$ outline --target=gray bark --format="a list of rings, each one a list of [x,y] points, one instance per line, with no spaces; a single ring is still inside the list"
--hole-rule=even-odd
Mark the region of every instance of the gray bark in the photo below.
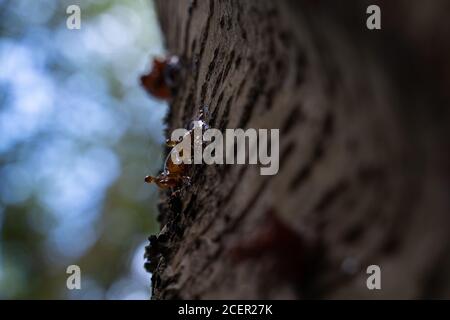
[[[157,9],[169,52],[181,56],[190,64],[167,115],[168,133],[197,117],[200,106],[209,105],[211,128],[280,128],[280,172],[274,176],[261,176],[257,165],[194,166],[191,173],[192,185],[182,189],[179,197],[161,196],[161,233],[153,240],[150,257],[153,265],[153,299],[188,298],[419,298],[450,297],[449,213],[448,90],[450,83],[448,1],[379,1],[382,11],[382,30],[370,31],[366,29],[366,1],[279,1],[207,0],[190,1],[156,0]],[[368,290],[366,268],[372,264],[380,265],[382,272],[382,290]],[[261,242],[254,257],[235,259],[232,253],[251,246],[252,241]],[[277,223],[284,225],[274,231],[268,210],[275,212]],[[298,240],[287,240],[282,235],[291,233],[298,236]]]

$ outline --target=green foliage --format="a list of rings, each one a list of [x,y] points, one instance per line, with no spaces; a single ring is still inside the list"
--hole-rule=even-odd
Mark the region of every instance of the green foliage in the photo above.
[[[162,121],[166,106],[147,97],[138,84],[138,77],[148,66],[150,55],[162,53],[161,40],[151,1],[92,0],[66,1],[51,0],[41,1],[20,0],[16,1],[0,1],[0,263],[0,298],[12,299],[73,298],[144,298],[150,296],[150,277],[142,268],[143,245],[148,234],[156,231],[156,189],[143,184],[143,176],[156,171],[161,167]],[[80,265],[82,273],[82,290],[69,291],[66,287],[66,267],[72,264]],[[66,25],[66,6],[77,3],[81,8],[81,30],[67,30]]]

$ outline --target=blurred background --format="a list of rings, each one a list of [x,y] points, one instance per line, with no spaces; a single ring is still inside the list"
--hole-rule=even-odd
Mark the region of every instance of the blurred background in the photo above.
[[[143,268],[143,253],[148,234],[157,231],[156,216],[157,189],[143,183],[144,175],[158,171],[162,164],[163,119],[167,106],[146,95],[138,81],[140,75],[150,67],[150,56],[163,54],[161,35],[151,0],[0,0],[0,299],[46,299],[148,299],[150,295],[150,276]],[[66,7],[74,4],[81,7],[81,30],[69,30],[66,26]],[[81,290],[68,290],[66,268],[73,263],[81,268]]]

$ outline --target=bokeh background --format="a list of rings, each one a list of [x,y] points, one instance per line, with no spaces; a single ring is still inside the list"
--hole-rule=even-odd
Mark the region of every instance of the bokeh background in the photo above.
[[[144,175],[158,171],[162,162],[163,120],[167,105],[147,96],[138,83],[139,76],[150,67],[150,56],[163,54],[161,35],[151,0],[0,0],[0,298],[5,299],[148,299],[150,295],[150,275],[143,270],[144,245],[149,234],[156,231],[156,187],[143,184]],[[81,7],[81,30],[69,30],[66,26],[66,8],[73,3]],[[73,264],[81,267],[81,290],[68,290],[66,286],[66,267]]]

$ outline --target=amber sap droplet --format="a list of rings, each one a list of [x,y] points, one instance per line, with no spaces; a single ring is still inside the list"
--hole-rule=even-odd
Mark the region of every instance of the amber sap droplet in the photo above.
[[[163,189],[174,188],[180,185],[185,181],[190,180],[185,175],[186,168],[184,163],[176,164],[172,161],[172,157],[171,157],[173,150],[172,150],[167,157],[165,163],[164,171],[155,177],[151,176],[145,176],[145,182],[150,183],[155,183],[159,187]]]
[[[155,177],[149,176],[145,177],[145,182],[150,183],[155,183],[159,188],[164,189],[173,188],[180,184],[181,180],[182,182],[182,177],[181,177],[177,175],[164,174],[164,173]]]
[[[284,276],[299,280],[303,278],[304,264],[309,249],[304,237],[292,229],[283,221],[278,217],[273,207],[266,212],[267,220],[260,228],[254,237],[247,238],[237,246],[232,247],[230,251],[233,262],[238,263],[250,259],[258,259],[263,256],[271,256],[275,262],[275,266],[280,274]]]
[[[174,147],[179,143],[178,141],[174,141],[169,139],[166,140],[166,145],[169,147]]]
[[[155,97],[161,99],[169,99],[171,96],[171,91],[168,85],[165,80],[164,74],[164,70],[167,66],[167,61],[155,58],[153,62],[153,66],[151,71],[148,74],[141,76],[141,84],[147,91],[149,93]]]
[[[176,175],[182,175],[182,172],[183,174],[185,170],[185,166],[183,163],[177,164],[175,164],[172,160],[170,156],[166,162],[166,170],[170,173],[168,174],[173,176]]]
[[[169,56],[165,58],[154,58],[152,67],[151,71],[147,74],[141,77],[141,83],[148,93],[159,99],[170,99],[176,89],[177,85],[179,81],[179,76],[181,69],[181,64],[179,58],[175,56]]]
[[[173,148],[168,154],[164,164],[164,171],[155,177],[149,176],[145,177],[145,182],[150,183],[154,183],[163,189],[174,188],[184,183],[190,185],[190,177],[186,175],[187,163],[190,163],[188,157],[183,154],[183,150],[176,150],[176,146],[184,139],[189,137],[193,133],[195,128],[207,128],[207,124],[202,120],[198,120],[188,133],[183,138],[178,141],[166,140],[166,145]],[[204,108],[201,109],[200,116],[202,119],[205,114]],[[200,136],[194,138],[200,139]],[[175,159],[176,163],[172,160]]]

